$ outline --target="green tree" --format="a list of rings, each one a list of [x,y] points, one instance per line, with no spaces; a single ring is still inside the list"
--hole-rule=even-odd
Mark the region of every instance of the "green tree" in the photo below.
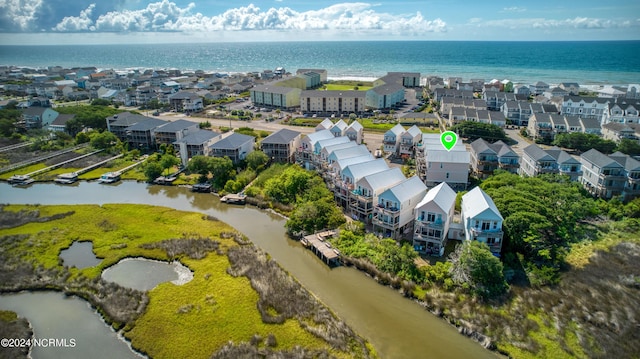
[[[85,132],[79,132],[75,137],[77,145],[78,144],[80,144],[89,142],[91,139],[87,133]]]
[[[152,182],[161,175],[163,171],[163,167],[157,162],[153,161],[155,162],[150,162],[146,164],[144,171],[145,176],[147,180],[147,182],[151,183]]]
[[[484,243],[473,241],[465,241],[457,246],[455,251],[450,255],[452,279],[458,284],[469,288],[474,294],[479,296],[484,299],[488,299],[495,298],[506,293],[508,289],[508,285],[505,280],[504,276],[502,263],[490,251],[488,246]]]
[[[223,188],[227,181],[235,176],[235,172],[233,162],[227,157],[222,158],[218,157],[213,157],[209,159],[210,163],[210,171],[213,176],[213,182],[216,188]]]
[[[169,169],[173,168],[175,166],[180,164],[180,159],[173,155],[169,154],[163,154],[160,160],[160,164],[162,168],[162,169],[167,171],[167,175],[169,173]]]
[[[201,176],[206,177],[211,171],[212,165],[212,161],[210,161],[211,157],[201,155],[197,155],[192,157],[188,164],[187,168],[188,168],[189,172],[194,173],[200,174]]]
[[[640,143],[638,143],[638,141],[630,139],[625,138],[620,141],[620,142],[617,148],[617,150],[623,153],[627,154],[631,156],[636,156],[640,155]]]
[[[478,138],[482,138],[491,142],[499,140],[505,141],[507,138],[503,129],[496,125],[470,121],[466,121],[452,127],[451,130],[455,132],[462,137],[467,137],[471,141],[472,141]]]
[[[89,135],[90,141],[91,146],[97,149],[107,149],[112,147],[116,145],[120,140],[112,133],[107,131],[101,132],[103,133],[94,132]],[[77,140],[77,135],[76,138]]]
[[[91,101],[91,105],[94,106],[109,106],[112,104],[110,100],[104,99],[95,99]]]
[[[260,151],[253,151],[247,155],[246,159],[247,167],[254,170],[258,171],[262,169],[265,166],[269,159],[267,155],[264,152]]]

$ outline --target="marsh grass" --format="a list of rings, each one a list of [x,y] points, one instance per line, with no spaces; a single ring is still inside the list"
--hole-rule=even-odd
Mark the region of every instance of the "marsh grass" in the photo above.
[[[287,353],[302,353],[303,357],[372,357],[370,347],[276,264],[263,254],[256,255],[248,240],[232,228],[212,217],[165,208],[140,205],[6,206],[0,212],[0,222],[8,223],[22,217],[21,224],[0,230],[0,291],[35,290],[55,290],[84,298],[95,307],[114,328],[121,329],[134,348],[154,358],[207,358],[234,343],[256,343],[253,347],[263,353],[274,353],[275,357],[289,357]],[[101,271],[127,257],[142,257],[166,261],[176,259],[193,271],[193,280],[180,286],[169,282],[163,283],[147,293],[128,289],[100,279]],[[69,247],[75,241],[92,241],[95,255],[102,260],[97,266],[83,269],[63,267],[59,255],[61,250]],[[226,253],[246,253],[241,248],[250,252],[232,265]],[[277,324],[270,324],[268,318],[280,318]],[[235,277],[226,271],[234,267]],[[229,353],[236,353],[236,348],[228,347]]]

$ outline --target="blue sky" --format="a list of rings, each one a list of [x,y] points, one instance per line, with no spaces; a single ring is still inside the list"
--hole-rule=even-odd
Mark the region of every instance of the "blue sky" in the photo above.
[[[445,0],[353,2],[325,1],[275,0],[243,2],[211,0],[197,1],[171,0],[141,1],[137,0],[0,0],[0,44],[111,43],[259,41],[378,40],[496,40],[501,41],[530,40],[640,40],[640,0],[565,0],[511,1],[499,0],[481,1]]]

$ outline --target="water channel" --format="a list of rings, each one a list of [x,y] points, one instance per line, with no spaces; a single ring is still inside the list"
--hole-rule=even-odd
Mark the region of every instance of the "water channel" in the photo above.
[[[102,260],[96,257],[93,251],[93,243],[89,241],[81,242],[75,241],[70,247],[61,251],[59,256],[63,261],[63,265],[69,267],[74,267],[81,269],[92,267],[98,265]]]
[[[178,262],[169,263],[141,258],[125,258],[102,272],[102,279],[116,283],[122,286],[143,291],[147,291],[155,288],[158,284],[169,281],[179,285],[189,282],[193,277],[193,273],[186,267]]]
[[[130,203],[157,205],[188,211],[196,211],[214,216],[239,230],[273,257],[281,266],[295,277],[357,332],[369,340],[383,358],[496,358],[497,354],[484,349],[478,344],[459,334],[456,329],[431,314],[415,303],[401,296],[393,290],[380,285],[356,269],[343,267],[330,269],[299,243],[287,238],[284,227],[284,218],[249,206],[236,206],[221,204],[215,195],[192,193],[186,188],[154,186],[132,182],[123,182],[113,186],[106,186],[93,182],[82,182],[76,187],[67,187],[50,184],[38,184],[25,188],[17,188],[0,182],[0,203],[22,204],[85,204]],[[0,309],[5,309],[4,298],[0,299]]]

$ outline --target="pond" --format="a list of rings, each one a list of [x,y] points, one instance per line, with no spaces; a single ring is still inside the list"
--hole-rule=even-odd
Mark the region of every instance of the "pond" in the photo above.
[[[63,265],[69,267],[74,267],[81,269],[93,267],[99,264],[102,260],[96,257],[93,251],[93,243],[89,241],[81,242],[75,241],[70,247],[61,251],[59,256],[63,261]]]
[[[170,263],[142,258],[125,258],[102,272],[102,277],[104,280],[116,283],[122,286],[143,291],[151,290],[161,283],[170,281],[175,284],[180,285],[188,282],[193,279],[193,273],[186,267],[177,261]]]

